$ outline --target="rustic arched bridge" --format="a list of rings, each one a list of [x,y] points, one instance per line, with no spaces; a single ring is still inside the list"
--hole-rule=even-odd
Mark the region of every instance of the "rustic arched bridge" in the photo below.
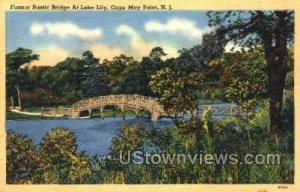
[[[117,106],[123,113],[128,110],[133,111],[138,115],[141,110],[145,110],[151,113],[151,120],[157,120],[161,116],[167,115],[164,110],[163,106],[158,103],[157,99],[150,97],[143,96],[135,94],[133,95],[113,95],[101,96],[80,101],[72,105],[71,108],[60,108],[62,107],[52,109],[47,111],[45,109],[43,113],[59,114],[67,116],[71,118],[76,118],[80,117],[80,113],[84,111],[89,111],[90,115],[93,109],[98,109],[103,117],[103,113],[105,106],[111,106],[109,105]]]
[[[82,112],[88,111],[90,117],[93,109],[98,109],[102,118],[103,116],[104,108],[107,106],[117,106],[122,112],[124,116],[126,110],[133,111],[137,115],[143,110],[148,111],[151,115],[151,120],[157,120],[161,116],[174,116],[166,113],[163,108],[155,98],[149,97],[148,97],[135,94],[131,95],[113,95],[101,96],[80,101],[74,104],[69,108],[57,107],[59,108],[42,108],[42,115],[68,116],[70,118],[76,118],[80,117]],[[236,115],[245,115],[241,108],[235,104],[231,103],[222,103],[224,104],[203,105],[199,105],[198,110],[200,117],[203,111],[209,107],[211,108],[213,115],[229,116]]]

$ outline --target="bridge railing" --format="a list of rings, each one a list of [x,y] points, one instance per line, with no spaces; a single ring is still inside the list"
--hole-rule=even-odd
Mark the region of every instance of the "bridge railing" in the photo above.
[[[60,107],[52,108],[48,108],[42,107],[41,109],[41,113],[42,117],[44,115],[68,115],[70,113],[71,109],[71,108]]]
[[[144,102],[149,101],[157,102],[157,99],[145,96],[140,96],[142,95],[133,94],[135,95],[112,95],[102,96],[91,98],[84,100],[78,102],[72,105],[72,108],[76,108],[83,105],[87,107],[92,107],[89,105],[93,105],[95,101],[96,102],[103,101],[103,102],[108,101],[112,101],[115,103],[121,102],[120,103],[133,100]]]

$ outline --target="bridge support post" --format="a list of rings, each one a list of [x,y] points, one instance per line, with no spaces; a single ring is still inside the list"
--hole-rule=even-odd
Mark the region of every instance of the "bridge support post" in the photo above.
[[[81,115],[79,114],[80,112],[72,110],[70,115],[72,119],[73,118],[77,118]]]
[[[124,121],[126,119],[125,115],[125,111],[123,109],[122,113],[122,117]]]
[[[116,117],[116,106],[113,106],[113,116],[115,120]]]
[[[153,112],[151,115],[151,121],[157,121],[159,116],[157,113]]]
[[[137,118],[139,118],[140,117],[139,112],[139,110],[137,110],[135,111],[136,117]]]
[[[92,109],[90,109],[88,110],[89,116],[90,119],[92,116]]]
[[[102,106],[100,109],[100,116],[103,120],[104,116],[104,113],[103,115],[104,109]]]

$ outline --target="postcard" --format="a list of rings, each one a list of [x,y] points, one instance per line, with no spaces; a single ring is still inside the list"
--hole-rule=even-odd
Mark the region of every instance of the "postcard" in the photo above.
[[[81,1],[18,1],[1,1],[1,68],[0,72],[2,87],[0,146],[0,191],[130,191],[248,191],[259,192],[300,190],[299,159],[299,129],[297,117],[299,104],[297,100],[299,91],[297,78],[299,59],[299,2],[289,0],[279,3],[275,0],[257,1],[184,1],[180,0],[130,1],[105,0]]]

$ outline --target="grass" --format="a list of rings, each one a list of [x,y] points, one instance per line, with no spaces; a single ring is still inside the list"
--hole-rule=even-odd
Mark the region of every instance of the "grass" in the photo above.
[[[9,120],[25,119],[30,119],[28,120],[33,119],[62,119],[62,117],[47,117],[39,115],[33,115],[21,114],[17,113],[7,110],[6,113],[6,119]]]
[[[25,110],[23,111],[28,112],[41,112],[41,107],[28,107],[23,109]]]
[[[45,119],[63,119],[66,117],[47,117],[39,115],[32,115],[16,113],[8,110],[6,112],[6,119],[9,120],[17,120],[26,119],[30,120]],[[113,109],[105,109],[104,112],[104,118],[109,117],[114,117],[114,113]],[[40,108],[26,108],[28,109],[24,109],[24,111],[29,112],[40,112]],[[134,112],[130,111],[126,111],[125,113],[125,117],[135,117],[136,115]],[[93,111],[92,119],[93,118],[101,117],[100,116],[100,111]],[[123,113],[119,110],[116,110],[116,117],[123,117]],[[138,115],[146,115],[146,112],[142,112]]]

